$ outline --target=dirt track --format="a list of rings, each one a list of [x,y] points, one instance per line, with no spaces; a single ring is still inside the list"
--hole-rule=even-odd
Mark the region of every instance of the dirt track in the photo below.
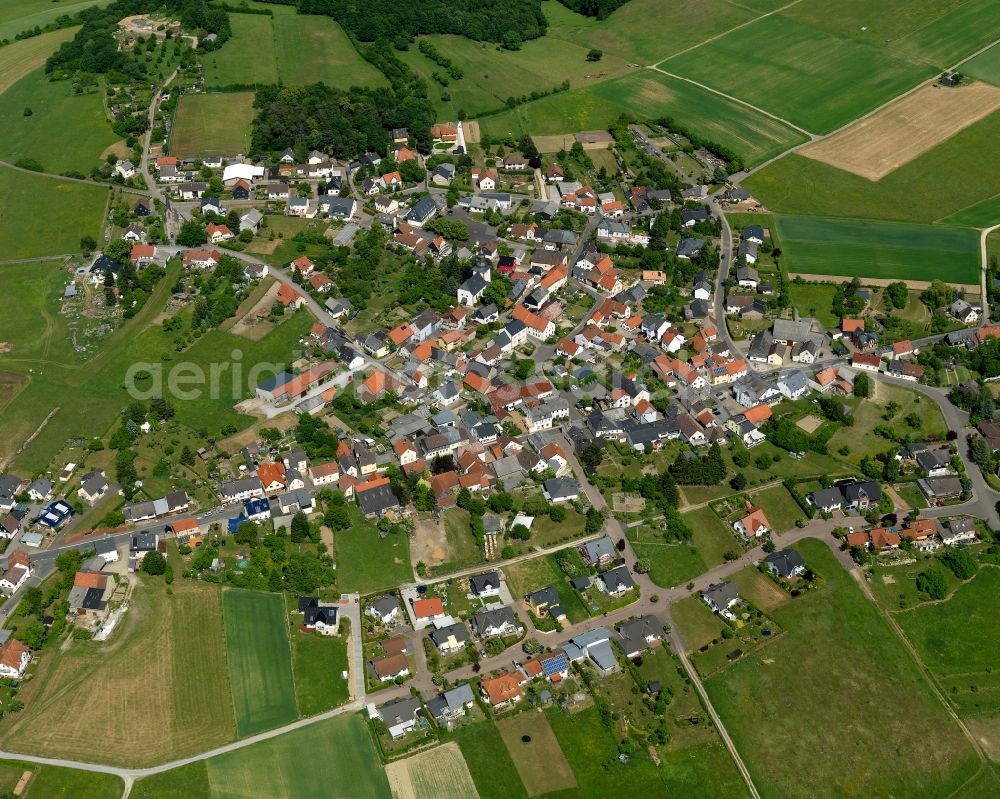
[[[929,150],[1000,107],[1000,88],[984,83],[974,83],[966,86],[951,87],[929,84],[867,118],[826,139],[802,148],[801,154],[874,181],[878,180]]]

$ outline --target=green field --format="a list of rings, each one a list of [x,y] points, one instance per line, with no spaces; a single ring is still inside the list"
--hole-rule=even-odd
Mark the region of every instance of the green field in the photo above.
[[[829,284],[789,282],[788,290],[792,305],[804,315],[816,318],[823,325],[828,329],[836,328],[840,323],[840,319],[832,312],[832,302],[837,291],[837,287]]]
[[[301,716],[310,716],[333,708],[345,703],[349,697],[348,682],[342,678],[341,673],[348,670],[347,643],[338,636],[329,637],[294,630],[292,634],[292,660],[298,710]]]
[[[528,795],[521,780],[510,754],[496,726],[490,723],[460,727],[454,735],[470,771],[480,799],[527,799]]]
[[[306,85],[322,81],[331,86],[342,88],[355,85],[367,87],[387,85],[386,78],[372,65],[363,59],[341,27],[330,17],[322,16],[276,13],[274,17],[274,44],[280,80],[287,85]],[[256,49],[253,43],[250,50]]]
[[[139,799],[272,799],[276,797],[293,797],[305,799],[391,799],[388,783],[365,723],[359,715],[342,715],[223,755],[139,780],[130,795]]]
[[[780,216],[776,220],[784,255],[782,262],[789,273],[927,281],[946,275],[949,281],[961,284],[978,284],[979,268],[979,247],[977,233],[967,229],[872,221]]]
[[[81,236],[90,235],[99,240],[101,225],[107,202],[108,190],[103,187],[69,182],[23,173],[0,166],[0,260],[27,258],[49,255],[67,254],[79,251]]]
[[[238,736],[246,737],[297,719],[296,703],[287,625],[282,598],[276,594],[228,589],[223,592],[223,603],[227,654]]]
[[[884,619],[831,554],[825,543],[808,539],[797,545],[806,561],[825,581],[824,586],[772,611],[773,618],[787,633],[706,680],[707,690],[763,796],[852,796],[949,797],[980,767],[974,752],[928,687],[908,653]],[[893,746],[871,747],[872,741],[893,741]],[[917,749],[924,753],[920,759],[911,756]]]
[[[254,92],[236,92],[223,94],[188,94],[183,96],[178,104],[169,142],[169,153],[180,158],[212,154],[233,155],[248,152],[250,141]]]
[[[935,74],[933,67],[902,58],[880,48],[830,34],[781,15],[773,15],[661,64],[662,69],[690,78],[755,105],[816,133],[828,132],[854,119]]]
[[[66,28],[12,43],[0,48],[0,94],[20,80],[44,65],[47,58],[64,42],[73,38],[79,28]]]
[[[978,228],[985,228],[1000,224],[1000,194],[968,207],[940,220],[940,224],[966,226]]]
[[[922,222],[933,222],[1000,194],[1000,159],[983,158],[982,153],[990,151],[1000,136],[1000,112],[994,112],[875,182],[794,153],[786,156],[746,179],[743,183],[764,206],[777,213]]]
[[[59,173],[70,170],[86,173],[98,163],[104,150],[120,139],[112,131],[105,114],[101,93],[96,90],[88,94],[74,95],[69,81],[57,82],[48,80],[43,69],[38,69],[18,81],[0,95],[0,119],[4,119],[4,134],[0,139],[0,158],[12,163],[25,159],[34,159],[50,172]],[[24,111],[30,107],[31,116],[25,116]]]
[[[64,0],[57,2],[50,0],[5,0],[0,5],[0,39],[13,39],[18,34],[38,26],[43,27],[63,14],[73,14],[81,10],[97,6],[107,6],[112,0]]]
[[[458,80],[450,79],[448,87],[442,87],[431,75],[436,72],[443,73],[443,69],[413,46],[398,55],[427,81],[429,90],[441,117],[456,117],[460,109],[473,116],[482,112],[502,108],[509,97],[519,97],[534,91],[547,91],[567,79],[574,89],[580,89],[629,70],[627,62],[607,52],[599,63],[586,62],[587,48],[578,43],[547,36],[526,42],[516,51],[507,51],[485,42],[477,42],[460,36],[436,35],[423,38],[463,70],[464,76]],[[451,100],[445,100],[442,95],[450,95]]]
[[[413,573],[410,561],[408,539],[405,535],[391,534],[384,538],[380,537],[375,525],[363,518],[358,508],[352,503],[347,506],[352,516],[352,527],[335,533],[335,558],[337,565],[337,586],[342,591],[369,593],[382,589],[388,589],[413,580]]]
[[[123,782],[119,777],[109,774],[12,761],[4,761],[0,768],[0,786],[10,795],[24,771],[32,771],[32,777],[25,792],[21,796],[25,799],[119,799],[124,787]]]
[[[554,0],[547,0],[541,4],[549,25],[545,40],[558,39],[589,48],[601,49],[606,57],[611,54],[641,65],[649,65],[759,16],[751,8],[764,12],[782,3],[778,0],[753,0],[736,4],[725,0],[630,0],[604,20],[578,15]]]
[[[961,69],[962,73],[996,85],[1000,85],[1000,46],[994,46],[962,65]]]
[[[972,0],[959,4],[954,0],[949,0],[949,4],[957,4],[956,8],[929,23],[924,22],[908,35],[893,42],[892,48],[909,56],[926,60],[943,69],[950,67],[963,58],[997,39],[997,8],[995,0]],[[924,4],[932,0],[922,0]]]
[[[229,14],[232,36],[222,47],[205,55],[203,60],[206,85],[211,88],[235,85],[274,84],[278,82],[278,71],[275,51],[272,19],[269,15]]]

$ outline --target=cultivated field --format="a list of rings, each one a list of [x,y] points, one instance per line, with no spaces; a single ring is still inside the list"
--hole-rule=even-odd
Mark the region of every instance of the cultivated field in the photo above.
[[[394,799],[454,799],[461,797],[471,799],[479,799],[479,794],[457,743],[451,742],[412,757],[386,765],[386,772]]]
[[[795,153],[786,156],[745,180],[744,184],[765,207],[778,213],[922,222],[933,222],[984,200],[1000,195],[1000,159],[984,158],[983,153],[991,151],[1000,136],[1000,111],[996,111],[875,182]]]
[[[971,227],[980,228],[992,227],[1000,222],[1000,195],[998,195],[968,207],[940,220],[941,224],[956,225],[966,225]]]
[[[278,73],[274,42],[274,31],[270,15],[229,14],[232,36],[222,47],[205,55],[203,59],[206,85],[211,88],[234,85],[273,84],[278,82]]]
[[[936,69],[926,64],[906,59],[881,48],[829,34],[781,15],[773,15],[660,64],[662,69],[693,79],[746,101],[816,133],[827,132],[857,117],[934,74]]]
[[[706,688],[763,796],[855,796],[948,797],[976,772],[979,765],[972,749],[932,692],[901,642],[823,543],[807,539],[797,546],[806,560],[825,580],[823,588],[797,598],[771,613],[786,634],[706,680]],[[893,741],[892,747],[872,747],[871,741]],[[911,756],[917,748],[924,754],[920,759]]]
[[[952,88],[930,84],[829,138],[803,148],[802,154],[872,180],[878,180],[1000,107],[1000,88],[986,83],[976,83]]]
[[[1000,46],[994,46],[962,65],[961,70],[963,74],[989,82],[995,85],[1000,85]]]
[[[107,643],[76,641],[66,652],[48,652],[40,657],[40,672],[22,689],[25,711],[4,721],[3,748],[40,755],[127,766],[151,765],[199,752],[234,739],[235,730],[222,633],[222,615],[219,589],[194,583],[175,584],[173,594],[167,595],[161,578],[141,578],[121,627]]]
[[[926,17],[913,26],[912,32],[892,42],[892,48],[917,58],[926,60],[943,69],[953,65],[963,58],[997,39],[997,9],[995,0],[969,0],[963,3],[952,3],[955,7],[928,23]],[[920,3],[914,3],[911,11],[929,16],[938,11],[929,0],[924,0]]]
[[[70,40],[75,34],[78,28],[68,28],[15,42],[0,49],[0,95],[19,80],[35,70],[43,66],[46,60],[61,43]]]
[[[536,796],[554,791],[574,788],[577,784],[575,776],[545,715],[539,711],[531,711],[498,721],[497,726],[529,796]],[[528,735],[528,742],[522,739]]]
[[[178,104],[169,143],[169,153],[180,158],[214,154],[233,156],[245,152],[249,149],[254,95],[251,91],[220,94],[188,94],[183,96]]]
[[[979,253],[978,238],[974,232],[966,229],[871,221],[778,216],[777,226],[784,254],[782,263],[789,273],[900,280],[927,281],[945,276],[955,284],[978,285]]]
[[[233,702],[235,706],[237,732],[241,738],[296,720],[297,713],[287,625],[282,598],[277,594],[228,589],[223,592],[226,649]]]
[[[36,26],[43,27],[63,14],[73,14],[81,10],[97,6],[107,6],[112,0],[63,0],[57,4],[49,0],[4,0],[0,5],[0,39],[9,39],[13,41],[15,36]]]
[[[13,163],[21,159],[34,159],[50,172],[59,173],[72,169],[86,174],[94,166],[105,149],[118,140],[107,121],[100,91],[96,90],[88,94],[74,95],[69,81],[49,81],[40,67],[19,80],[0,95],[0,118],[3,122],[3,134],[0,138],[0,158]],[[24,114],[26,107],[32,110],[30,117]]]

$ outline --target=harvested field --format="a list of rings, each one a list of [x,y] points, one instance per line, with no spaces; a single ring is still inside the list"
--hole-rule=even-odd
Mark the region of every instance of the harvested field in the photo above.
[[[926,86],[829,138],[802,148],[801,154],[872,180],[878,180],[991,113],[1000,107],[1000,88],[984,83],[974,83],[969,85],[949,88],[934,84]]]
[[[499,721],[497,726],[529,796],[536,796],[560,790],[575,788],[577,784],[574,774],[545,715],[540,711],[530,711]]]
[[[823,424],[822,420],[813,415],[807,415],[799,420],[796,424],[798,427],[808,434],[812,434],[814,432]]]
[[[451,742],[412,757],[386,765],[386,771],[394,799],[452,799],[456,797],[479,799],[479,794],[457,743]]]
[[[471,144],[479,143],[481,136],[479,122],[476,120],[467,120],[463,122],[463,131],[466,143]]]
[[[48,57],[63,43],[73,38],[79,28],[72,27],[15,42],[6,46],[0,50],[0,95],[22,78],[43,65]]]
[[[449,551],[444,522],[430,515],[429,518],[416,519],[413,540],[411,546],[411,559],[417,562],[424,562],[430,569],[447,561],[449,557]]]

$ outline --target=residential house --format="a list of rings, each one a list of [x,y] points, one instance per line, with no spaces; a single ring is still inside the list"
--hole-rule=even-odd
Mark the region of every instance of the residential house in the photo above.
[[[790,580],[804,574],[806,570],[805,564],[801,556],[796,550],[776,550],[765,556],[764,562],[769,571],[781,579]]]
[[[738,588],[732,583],[727,581],[712,585],[703,592],[703,599],[713,612],[731,619],[736,618],[731,609],[740,602]]]
[[[635,583],[626,565],[622,565],[598,574],[593,584],[601,591],[615,597],[620,597],[635,588]]]
[[[473,633],[482,638],[519,635],[522,630],[515,613],[513,609],[507,606],[503,606],[498,608],[484,611],[474,615],[470,620]]]
[[[615,640],[627,658],[634,658],[663,639],[664,631],[664,625],[659,619],[650,615],[645,615],[619,624],[615,629],[618,634]]]

